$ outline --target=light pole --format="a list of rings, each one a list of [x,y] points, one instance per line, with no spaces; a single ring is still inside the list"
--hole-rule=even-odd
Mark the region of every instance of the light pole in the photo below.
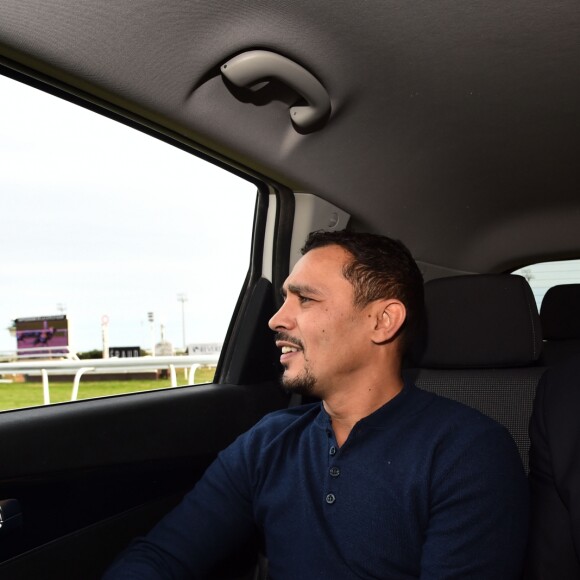
[[[109,317],[106,315],[102,315],[101,319],[102,335],[102,359],[109,359]]]
[[[179,293],[177,296],[178,301],[181,302],[182,316],[182,331],[183,349],[186,353],[186,340],[185,317],[185,304],[188,300],[187,294],[183,293]]]
[[[155,356],[155,347],[154,326],[154,313],[150,311],[147,314],[148,319],[150,328],[151,352],[151,356]]]

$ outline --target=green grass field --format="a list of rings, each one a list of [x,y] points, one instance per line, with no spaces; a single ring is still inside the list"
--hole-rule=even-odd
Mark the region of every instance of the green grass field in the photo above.
[[[78,400],[142,391],[168,388],[172,385],[170,379],[113,381],[90,381],[90,374],[83,376],[80,383]],[[43,405],[43,390],[42,383],[0,383],[0,411]],[[49,380],[50,399],[52,403],[70,401],[73,387],[73,375],[70,382],[54,382]],[[201,367],[196,370],[194,383],[199,384],[211,382],[216,369],[212,367]],[[177,385],[183,385],[187,383],[182,369],[177,369]]]

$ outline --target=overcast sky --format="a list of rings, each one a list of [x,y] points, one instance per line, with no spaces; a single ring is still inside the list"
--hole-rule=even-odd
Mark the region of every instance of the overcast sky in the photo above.
[[[64,310],[70,320],[72,345],[78,351],[101,348],[101,319],[108,315],[111,346],[151,346],[151,333],[146,313],[155,313],[155,340],[159,339],[161,322],[165,327],[165,338],[182,347],[181,293],[185,294],[186,342],[221,342],[248,267],[253,213],[256,193],[256,186],[164,143],[74,105],[0,76],[0,190],[2,197],[0,316],[0,350],[15,350],[15,340],[6,329],[14,318],[58,314]]]

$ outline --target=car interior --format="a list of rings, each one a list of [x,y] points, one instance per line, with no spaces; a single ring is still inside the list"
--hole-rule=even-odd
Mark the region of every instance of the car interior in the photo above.
[[[539,311],[527,279],[510,273],[529,264],[580,258],[580,74],[580,4],[567,0],[552,3],[537,1],[349,1],[197,0],[91,2],[86,0],[4,0],[0,5],[0,75],[101,115],[250,182],[256,191],[251,246],[213,383],[0,412],[0,505],[7,505],[0,523],[0,577],[7,579],[98,578],[131,539],[144,533],[192,487],[218,452],[269,412],[298,402],[279,387],[279,355],[267,323],[281,302],[280,289],[310,231],[345,229],[383,234],[404,241],[416,259],[425,279],[427,324],[406,358],[404,372],[420,387],[474,406],[509,428],[528,470],[528,425],[537,384],[548,366],[580,351],[580,284],[551,288]],[[256,546],[240,546],[239,554],[226,556],[213,577],[234,580],[260,578],[264,568]],[[211,226],[227,239],[229,229],[218,220]],[[5,220],[12,220],[10,192],[6,191]],[[227,274],[232,265],[219,260],[212,267]],[[4,238],[4,252],[10,253],[14,240]],[[186,246],[189,231],[178,232]]]

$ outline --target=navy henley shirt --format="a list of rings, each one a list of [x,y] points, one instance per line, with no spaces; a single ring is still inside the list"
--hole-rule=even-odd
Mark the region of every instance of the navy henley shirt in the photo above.
[[[111,567],[105,580],[203,578],[219,560],[253,536],[261,535],[268,560],[268,574],[273,580],[410,579],[465,579],[499,580],[519,578],[527,536],[528,520],[528,487],[515,443],[503,427],[469,407],[421,390],[406,384],[403,391],[381,408],[356,424],[345,443],[338,448],[329,417],[320,402],[271,413],[224,450],[178,507],[165,517],[146,537],[135,542]]]

